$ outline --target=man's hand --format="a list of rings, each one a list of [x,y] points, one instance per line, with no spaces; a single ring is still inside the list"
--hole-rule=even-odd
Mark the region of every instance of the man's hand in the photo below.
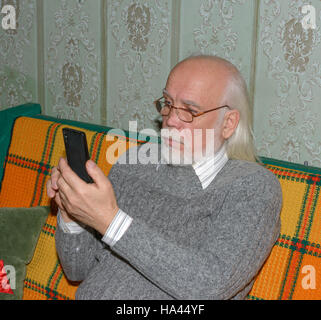
[[[60,210],[61,215],[64,221],[66,222],[70,222],[75,221],[71,216],[69,216],[62,204],[61,201],[58,190],[57,182],[60,176],[60,172],[58,168],[59,167],[53,167],[51,172],[51,176],[47,183],[46,188],[47,186],[47,194],[49,198],[53,198],[57,204]]]
[[[52,181],[56,181],[56,185],[51,184],[51,188],[55,190],[56,192],[55,200],[58,200],[57,205],[62,207],[70,216],[83,223],[95,229],[103,235],[119,209],[117,203],[111,183],[98,166],[91,160],[87,160],[86,167],[88,173],[94,181],[94,183],[88,184],[78,177],[68,165],[66,159],[60,158],[57,169],[59,176],[56,171],[51,174],[56,176]],[[48,195],[52,197],[53,193],[52,190],[48,188]]]

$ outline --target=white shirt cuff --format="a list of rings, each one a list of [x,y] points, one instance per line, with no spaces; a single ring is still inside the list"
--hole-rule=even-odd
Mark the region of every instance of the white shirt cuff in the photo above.
[[[116,215],[107,229],[105,234],[102,239],[103,242],[110,246],[113,246],[124,234],[129,227],[133,219],[128,215],[126,213],[119,209]]]
[[[59,225],[65,233],[70,233],[75,234],[83,232],[85,229],[80,224],[73,221],[71,222],[65,222],[61,216],[60,210],[58,207],[57,220]]]

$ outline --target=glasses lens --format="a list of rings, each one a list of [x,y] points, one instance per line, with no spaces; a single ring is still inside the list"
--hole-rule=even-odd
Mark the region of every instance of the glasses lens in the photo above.
[[[179,108],[175,108],[174,106],[177,115],[180,120],[186,122],[191,122],[193,121],[193,117],[191,113],[189,111]],[[155,104],[157,111],[163,116],[165,116],[169,115],[171,108],[170,106],[163,101],[156,101]]]
[[[191,113],[189,111],[182,109],[177,109],[177,114],[180,120],[184,121],[185,122],[191,122],[193,121],[193,117]]]
[[[166,102],[161,101],[157,101],[156,104],[156,108],[159,113],[164,116],[168,115],[170,111],[170,107],[169,107],[164,103]]]

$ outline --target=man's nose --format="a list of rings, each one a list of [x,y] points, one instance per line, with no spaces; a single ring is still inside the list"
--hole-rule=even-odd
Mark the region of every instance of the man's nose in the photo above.
[[[179,118],[177,114],[177,110],[173,108],[171,108],[170,113],[165,117],[167,118],[166,120],[167,126],[172,127],[178,128],[182,125],[182,121]]]

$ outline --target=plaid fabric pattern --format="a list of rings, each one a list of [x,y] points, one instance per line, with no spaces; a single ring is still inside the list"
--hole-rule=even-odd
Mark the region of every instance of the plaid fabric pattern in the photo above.
[[[283,192],[283,206],[281,214],[281,233],[271,253],[259,274],[247,299],[281,299],[285,300],[298,299],[321,299],[320,281],[321,277],[321,202],[320,198],[321,170],[310,171],[298,166],[276,161],[272,163],[267,158],[264,165],[276,175],[280,182]],[[65,155],[62,134],[62,127],[78,128],[59,123],[25,117],[21,117],[16,121],[9,150],[5,164],[5,173],[0,196],[0,206],[7,207],[49,205],[50,202],[46,194],[46,184],[53,166],[57,165],[59,158]],[[27,267],[27,273],[24,284],[24,299],[74,299],[75,294],[78,284],[69,282],[66,278],[61,267],[56,253],[54,237],[56,229],[56,208],[52,203],[52,210],[42,230],[32,261]],[[110,169],[105,157],[107,148],[114,142],[106,140],[106,134],[88,130],[80,129],[86,132],[90,156],[107,175]],[[124,137],[126,141],[126,148],[140,143]],[[316,281],[316,289],[311,288],[314,276]]]
[[[287,164],[282,162],[273,161],[272,165],[266,159],[265,166],[274,173],[279,180],[282,188],[283,196],[283,205],[281,213],[281,228],[280,235],[272,250],[272,252],[260,272],[247,299],[286,300],[317,300],[321,299],[321,289],[320,285],[321,277],[321,201],[320,193],[321,179],[321,170],[310,170],[300,165]]]
[[[0,197],[0,207],[10,207],[52,206],[52,209],[41,232],[32,261],[27,267],[27,272],[24,284],[24,292],[23,299],[30,300],[65,299],[74,299],[78,283],[72,283],[67,280],[60,265],[56,251],[54,238],[57,224],[56,216],[57,210],[53,200],[51,204],[46,192],[46,185],[53,167],[57,165],[60,157],[66,157],[62,131],[62,127],[79,128],[54,122],[23,117],[17,119],[14,128],[11,143],[5,163],[5,172]],[[106,150],[113,142],[106,139],[106,134],[82,129],[86,134],[90,156],[107,175],[111,166],[106,160]],[[126,142],[126,149],[138,143],[125,137],[118,137]]]

